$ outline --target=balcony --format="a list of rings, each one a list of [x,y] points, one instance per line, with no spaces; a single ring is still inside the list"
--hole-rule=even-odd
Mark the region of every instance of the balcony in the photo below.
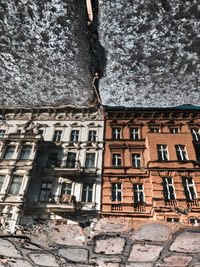
[[[75,161],[75,162],[72,163],[74,164],[70,164],[66,166],[62,166],[58,167],[59,166],[54,167],[54,172],[55,170],[56,174],[62,175],[63,177],[68,176],[75,176],[80,175],[80,174],[82,170],[81,166],[79,161]]]
[[[56,196],[49,197],[49,198],[48,202],[38,202],[34,207],[34,209],[43,209],[48,210],[54,212],[73,212],[71,213],[75,212],[76,208],[76,201],[75,196],[71,195],[63,195],[59,198],[54,197]]]

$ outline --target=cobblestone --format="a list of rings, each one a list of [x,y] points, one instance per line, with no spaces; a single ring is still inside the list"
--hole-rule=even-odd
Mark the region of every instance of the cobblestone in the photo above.
[[[22,257],[20,253],[19,252],[12,243],[6,240],[2,239],[0,239],[0,255],[2,256],[9,257],[20,258]]]
[[[96,241],[95,251],[96,253],[109,254],[121,254],[123,250],[125,244],[125,240],[122,238],[107,238],[105,239],[101,239]]]
[[[141,240],[158,241],[167,241],[169,237],[171,230],[171,228],[167,226],[163,225],[159,223],[151,223],[153,224],[142,225],[144,226],[140,227],[136,234],[133,235],[133,240]]]
[[[56,263],[56,261],[55,257],[50,254],[39,253],[37,254],[30,254],[29,256],[31,259],[35,264],[47,267],[56,267],[60,266]]]
[[[88,251],[85,249],[76,249],[70,248],[68,249],[60,249],[59,252],[60,255],[69,260],[75,262],[87,262],[88,258]]]
[[[9,267],[33,267],[33,265],[26,260],[20,260],[22,259],[18,260],[14,261],[16,262],[11,262],[9,263]]]
[[[183,233],[178,236],[173,243],[170,248],[171,251],[182,252],[192,253],[196,253],[200,252],[200,233],[199,233],[185,232],[187,233]]]
[[[193,258],[189,256],[180,256],[174,255],[164,259],[164,263],[158,264],[157,263],[156,267],[184,267],[188,266],[188,265],[192,260]]]
[[[130,261],[141,262],[152,262],[157,260],[159,256],[159,255],[163,248],[162,246],[158,246],[145,244],[135,244],[132,249],[128,260]]]
[[[120,223],[117,219],[116,227],[112,221],[107,227],[107,231],[100,232],[100,227],[97,231],[95,225],[90,226],[94,234],[88,237],[85,233],[90,232],[90,227],[83,229],[76,225],[71,226],[65,225],[61,227],[56,226],[50,229],[48,236],[47,230],[41,231],[41,237],[46,236],[44,244],[47,242],[46,246],[41,245],[39,241],[32,243],[32,240],[37,239],[34,235],[32,239],[11,236],[7,238],[0,238],[0,266],[7,267],[37,267],[41,266],[48,267],[137,267],[200,267],[200,228],[180,229],[180,226],[174,226],[172,235],[171,228],[162,227],[160,224],[148,225],[139,228],[135,235],[138,239],[133,238],[131,229],[129,224],[123,223],[122,229],[128,229],[125,231],[119,232]],[[155,233],[155,225],[159,225],[159,234]],[[106,226],[106,220],[101,220],[101,226],[103,230],[103,222]],[[153,229],[150,234],[147,229]],[[160,229],[165,229],[160,234]],[[78,237],[85,237],[85,242],[84,239]]]
[[[81,246],[84,244],[85,240],[85,235],[83,231],[82,232],[82,228],[76,225],[71,226],[67,225],[62,225],[57,227],[57,233],[53,232],[49,234],[49,237],[52,243],[57,243],[55,244],[62,245]]]
[[[130,263],[126,264],[126,267],[153,267],[153,264],[151,263],[141,263],[137,262],[139,263]]]

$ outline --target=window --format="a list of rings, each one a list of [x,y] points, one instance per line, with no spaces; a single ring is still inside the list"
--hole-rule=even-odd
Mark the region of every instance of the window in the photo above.
[[[83,184],[82,197],[82,202],[92,202],[92,196],[93,188],[93,184]]]
[[[85,166],[86,168],[90,168],[94,167],[95,159],[95,153],[87,153],[86,156]]]
[[[93,142],[97,141],[96,140],[96,131],[94,130],[90,130],[92,131],[89,131],[88,141]]]
[[[119,128],[113,128],[112,131],[112,139],[115,140],[119,140],[121,137],[121,129]]]
[[[55,166],[56,167],[60,166],[59,165],[58,160],[58,154],[53,152],[51,154],[50,152],[48,156],[47,167]]]
[[[173,184],[173,182],[172,178],[170,178],[166,177],[168,178],[163,178],[163,189],[165,200],[174,200],[175,198],[175,192]]]
[[[141,161],[140,154],[132,154],[132,166],[136,168],[140,168],[141,166]]]
[[[43,135],[44,131],[45,130],[40,129],[38,133],[41,135]]]
[[[170,133],[174,133],[174,134],[178,133],[178,128],[170,128]]]
[[[4,175],[0,175],[0,193],[2,189],[4,183],[5,177]]]
[[[167,220],[166,218],[167,222],[178,223],[179,223],[179,218],[167,218]]]
[[[67,168],[75,168],[76,158],[76,153],[68,152],[67,160],[66,165]]]
[[[15,146],[7,146],[5,151],[4,158],[5,159],[12,159],[15,151]]]
[[[31,153],[32,147],[32,146],[25,145],[22,147],[22,151],[21,151],[19,159],[24,160],[30,159],[29,158]]]
[[[121,165],[121,154],[113,154],[112,157],[112,166],[116,167],[120,167]]]
[[[158,156],[158,160],[162,161],[169,160],[169,157],[167,145],[157,145]]]
[[[133,140],[138,140],[139,138],[139,128],[131,128],[130,131],[130,139]]]
[[[73,142],[78,142],[79,138],[79,130],[72,130],[71,133],[70,141]]]
[[[62,132],[62,130],[55,130],[53,138],[53,141],[58,142],[61,140]]]
[[[51,194],[52,183],[50,182],[42,182],[41,187],[39,199],[39,201],[44,202],[51,202],[52,197]]]
[[[177,159],[180,160],[187,160],[188,159],[186,149],[187,148],[183,145],[177,145],[175,146],[176,150]]]
[[[0,130],[0,138],[3,138],[5,134],[5,130]]]
[[[200,219],[198,218],[190,218],[189,220],[190,224],[199,225],[200,223]]]
[[[159,128],[150,128],[150,132],[153,133],[159,133]]]
[[[187,200],[193,201],[194,200],[197,198],[196,192],[193,180],[192,178],[183,178],[183,182],[185,193]]]
[[[22,176],[14,176],[8,193],[11,194],[18,194],[20,190],[23,178]]]
[[[117,201],[115,202],[119,201],[122,201],[122,184],[120,183],[112,183],[112,201]]]
[[[67,195],[71,195],[72,185],[71,183],[63,183],[62,185],[61,194],[64,195],[62,194]]]
[[[194,140],[196,141],[200,141],[200,136],[199,132],[197,128],[193,128],[191,129],[191,133],[192,135]]]
[[[144,197],[143,184],[135,184],[133,185],[134,197],[134,202],[137,203],[143,203],[144,201]]]

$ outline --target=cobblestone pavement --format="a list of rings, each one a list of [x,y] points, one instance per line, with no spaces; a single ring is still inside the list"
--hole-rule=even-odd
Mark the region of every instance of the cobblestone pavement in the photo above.
[[[200,267],[200,227],[189,227],[180,229],[180,227],[170,227],[170,225],[165,225],[157,223],[150,223],[142,226],[135,230],[131,227],[124,223],[108,221],[104,220],[84,229],[76,225],[62,225],[32,233],[18,233],[12,236],[0,235],[0,265],[11,267],[31,267],[35,266],[64,267],[80,267],[89,266],[112,267],[194,267]]]

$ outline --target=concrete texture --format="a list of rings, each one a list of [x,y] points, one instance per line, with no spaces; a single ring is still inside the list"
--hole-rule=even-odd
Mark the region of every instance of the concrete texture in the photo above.
[[[85,1],[73,0],[62,1],[60,0],[44,1],[30,0],[0,0],[0,31],[1,35],[0,50],[0,89],[1,93],[0,100],[0,104],[10,105],[15,104],[19,105],[62,104],[72,103],[81,104],[86,102],[93,97],[91,66],[90,42],[88,37],[87,22],[87,15]]]
[[[109,105],[140,106],[171,106],[185,104],[195,104],[199,105],[200,95],[200,63],[199,59],[200,53],[200,40],[199,36],[200,18],[199,0],[186,1],[176,0],[160,0],[156,1],[148,0],[117,0],[113,1],[99,0],[99,37],[101,45],[104,47],[107,58],[107,63],[103,77],[100,81],[100,91],[103,102]]]
[[[132,231],[120,232],[116,231],[108,232],[98,232],[89,227],[81,229],[85,234],[86,240],[82,246],[72,245],[53,244],[49,240],[49,248],[43,246],[33,242],[26,236],[27,229],[20,232],[20,235],[2,238],[0,238],[0,244],[4,244],[6,248],[6,253],[1,248],[0,253],[0,266],[9,267],[35,267],[39,266],[52,267],[88,267],[92,266],[99,267],[200,267],[200,259],[198,251],[199,243],[200,227],[193,227],[187,228],[168,224],[168,226],[173,232],[169,239],[164,241],[159,241],[141,240],[143,241],[132,240]],[[56,236],[63,235],[55,228],[48,226],[49,230]],[[38,231],[38,236],[42,233],[48,237],[48,233],[43,230]],[[150,231],[152,226],[149,224],[144,226]],[[127,228],[131,228],[130,223],[124,222]],[[135,230],[134,234],[140,233],[141,229]],[[71,229],[77,230],[77,226],[73,225]],[[37,234],[29,231],[29,236]],[[96,222],[99,224],[106,221]],[[66,224],[66,230],[69,228]]]

